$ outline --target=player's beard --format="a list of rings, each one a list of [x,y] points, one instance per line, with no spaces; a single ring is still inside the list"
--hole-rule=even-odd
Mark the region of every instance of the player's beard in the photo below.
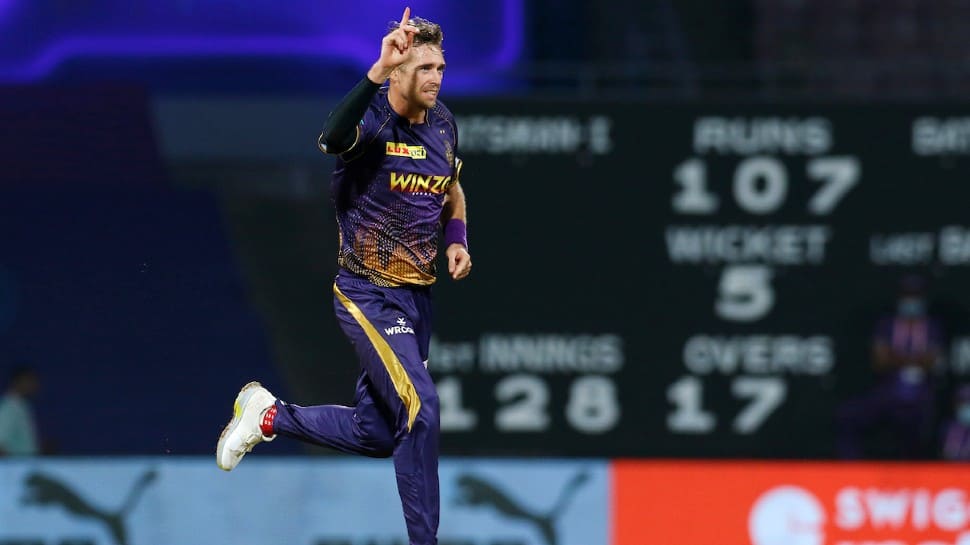
[[[436,103],[438,94],[440,91],[440,87],[426,86],[424,88],[418,89],[413,93],[412,98],[417,104],[426,109],[430,109],[434,107]]]

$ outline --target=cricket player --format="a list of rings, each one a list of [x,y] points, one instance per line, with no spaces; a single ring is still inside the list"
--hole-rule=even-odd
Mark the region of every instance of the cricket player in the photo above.
[[[471,268],[465,225],[465,199],[459,181],[461,167],[454,116],[437,100],[445,67],[440,26],[429,21],[411,17],[407,7],[402,17],[383,38],[379,57],[365,76],[334,108],[317,143],[321,151],[338,156],[331,188],[339,232],[338,274],[333,288],[336,314],[342,329],[356,349],[362,370],[357,384],[354,407],[327,405],[304,407],[282,402],[256,382],[245,385],[235,400],[233,417],[218,440],[217,465],[228,472],[257,444],[281,435],[351,453],[374,457],[393,457],[410,545],[436,545],[439,514],[438,458],[439,454],[439,401],[427,366],[432,314],[431,284],[435,281],[439,232],[443,232],[448,271],[455,281],[467,277]]]

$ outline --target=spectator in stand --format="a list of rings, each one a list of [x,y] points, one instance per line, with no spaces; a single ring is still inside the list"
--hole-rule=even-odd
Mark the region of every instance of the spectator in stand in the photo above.
[[[954,461],[970,461],[970,384],[966,384],[957,389],[954,401],[954,416],[945,426],[943,432],[942,450],[941,454],[944,459]]]
[[[40,387],[40,380],[36,371],[28,367],[18,367],[11,373],[7,389],[0,398],[0,455],[9,456],[32,456],[40,453],[37,431],[33,409],[30,404],[31,399],[36,395]]]
[[[931,456],[935,426],[935,390],[933,372],[941,356],[944,343],[943,328],[940,320],[928,313],[925,284],[920,276],[906,276],[901,281],[895,311],[877,320],[872,341],[872,357],[873,369],[877,376],[875,385],[870,391],[845,403],[837,412],[838,440],[838,453],[841,458],[856,459],[865,457],[863,445],[869,433],[880,431],[891,439],[894,455],[906,459],[917,459]]]

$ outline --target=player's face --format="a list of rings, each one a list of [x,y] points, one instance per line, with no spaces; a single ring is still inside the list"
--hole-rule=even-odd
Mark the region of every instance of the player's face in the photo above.
[[[411,59],[402,68],[397,76],[397,81],[400,87],[400,93],[411,104],[426,109],[430,109],[435,105],[442,81],[445,65],[444,59],[440,48],[428,44],[414,47]]]

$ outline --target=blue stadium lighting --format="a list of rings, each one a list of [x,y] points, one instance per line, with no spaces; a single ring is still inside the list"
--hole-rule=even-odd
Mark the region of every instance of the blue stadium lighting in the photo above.
[[[116,0],[86,1],[84,10],[72,10],[52,0],[0,0],[0,83],[29,83],[47,80],[68,62],[76,68],[86,62],[121,61],[116,69],[122,72],[128,67],[162,61],[218,60],[228,62],[258,58],[330,62],[367,69],[377,53],[375,42],[400,8],[400,1],[372,0],[364,10],[359,4],[321,0],[294,0],[282,3],[257,0],[230,2],[223,0],[175,0],[168,2],[129,3]],[[410,1],[414,15],[432,19],[445,29],[445,46],[450,66],[458,70],[500,70],[511,66],[523,55],[523,0],[506,0],[461,4],[440,0]]]

